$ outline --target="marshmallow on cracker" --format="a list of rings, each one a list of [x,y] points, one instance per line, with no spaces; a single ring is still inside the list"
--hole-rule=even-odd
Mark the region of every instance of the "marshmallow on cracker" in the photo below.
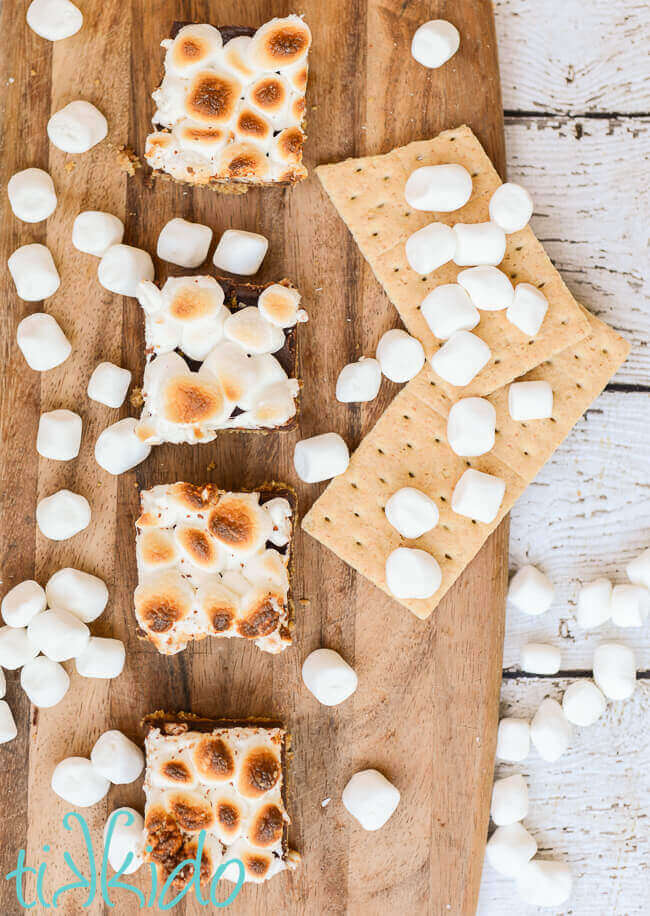
[[[17,218],[28,223],[35,223],[47,219],[55,210],[57,203],[57,198],[53,182],[49,174],[44,170],[37,168],[29,168],[14,174],[9,180],[7,190],[11,209]]]
[[[385,507],[386,518],[393,527],[406,539],[416,539],[431,530],[439,523],[439,510],[434,501],[420,490],[410,487],[403,487],[394,493],[388,500]]]
[[[458,223],[454,225],[453,230],[457,241],[455,253],[453,259],[456,265],[464,267],[483,265],[495,266],[501,263],[505,254],[506,244],[505,232],[493,222],[468,223]]]
[[[470,383],[487,364],[491,356],[490,348],[482,339],[468,331],[460,330],[452,335],[441,348],[431,356],[430,363],[433,370],[448,383],[457,387],[463,387]]]
[[[417,210],[424,211],[451,212],[461,208],[469,201],[472,191],[472,180],[469,172],[462,165],[453,163],[416,168],[411,174],[406,183],[404,194],[407,204]]]
[[[462,270],[457,277],[457,281],[467,292],[477,309],[487,311],[499,311],[510,307],[514,298],[514,289],[509,277],[495,266],[483,265]]]
[[[124,234],[124,224],[117,216],[101,211],[84,211],[77,216],[73,224],[72,237],[73,245],[77,250],[102,258],[112,246],[121,244]]]
[[[410,335],[406,331],[399,329],[391,329],[383,334],[379,341],[376,351],[376,357],[380,365],[382,374],[395,383],[403,383],[408,381],[418,374],[424,365],[425,357],[424,350],[420,341]]]
[[[466,291],[457,283],[441,284],[427,295],[421,304],[420,311],[432,332],[438,339],[446,340],[453,336],[457,331],[471,331],[479,324],[480,316]]]
[[[490,219],[507,234],[513,233],[522,230],[529,222],[533,212],[533,201],[527,190],[516,183],[507,182],[501,185],[495,190],[490,199],[489,208]]]
[[[513,383],[509,386],[508,395],[508,407],[511,418],[516,421],[526,421],[551,418],[553,410],[553,391],[550,384],[545,381],[526,381]]]
[[[506,486],[505,481],[498,477],[470,468],[463,473],[454,490],[452,496],[452,510],[458,514],[488,524],[494,521],[499,511],[505,492]]]
[[[435,558],[425,551],[420,549],[400,547],[392,551],[386,560],[385,571],[386,584],[390,593],[399,599],[425,599],[433,596],[440,586],[442,578],[440,567]]]
[[[533,338],[538,334],[548,309],[548,301],[542,292],[530,283],[517,283],[512,300],[506,311],[506,318],[528,337]]]
[[[44,245],[36,243],[21,246],[12,253],[8,260],[8,267],[16,288],[17,296],[26,301],[40,301],[53,295],[60,286],[60,278],[49,249]]]
[[[463,457],[476,457],[490,451],[495,445],[496,412],[494,407],[487,399],[475,397],[461,399],[453,404],[449,412],[447,423],[447,437],[449,445],[456,454]]]
[[[454,258],[457,245],[457,238],[452,228],[443,223],[434,222],[413,233],[407,240],[405,244],[406,259],[413,270],[420,274],[425,275],[430,273]]]

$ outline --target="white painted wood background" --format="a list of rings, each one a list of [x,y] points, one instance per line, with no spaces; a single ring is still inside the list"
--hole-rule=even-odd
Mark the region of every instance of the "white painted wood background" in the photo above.
[[[501,713],[530,718],[545,695],[558,697],[575,676],[590,676],[594,646],[611,636],[635,648],[641,679],[633,700],[609,705],[606,717],[589,729],[576,729],[570,750],[557,763],[544,763],[534,751],[522,765],[497,765],[497,776],[520,771],[529,781],[531,811],[525,822],[546,859],[556,855],[571,864],[575,880],[573,897],[558,913],[580,916],[624,916],[648,912],[650,883],[650,620],[643,628],[621,630],[610,626],[585,634],[575,624],[575,601],[579,583],[603,574],[623,582],[625,562],[650,544],[650,276],[649,268],[650,202],[650,4],[645,0],[494,0],[499,45],[509,177],[528,186],[536,202],[533,227],[577,298],[619,330],[633,345],[628,361],[512,511],[511,569],[529,561],[539,565],[556,582],[556,601],[544,617],[531,618],[508,609]],[[479,908],[479,916],[525,916],[542,911],[521,904],[511,882],[485,866]],[[566,679],[518,676],[520,646],[531,639],[550,642],[562,648],[562,671],[579,673]]]

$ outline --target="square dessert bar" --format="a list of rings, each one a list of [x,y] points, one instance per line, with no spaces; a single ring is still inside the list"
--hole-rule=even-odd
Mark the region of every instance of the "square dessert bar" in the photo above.
[[[296,867],[301,856],[288,848],[287,832],[290,821],[286,808],[286,761],[289,736],[280,722],[261,720],[210,720],[184,713],[174,714],[157,712],[145,717],[145,844],[147,860],[156,864],[160,886],[182,861],[196,856],[199,832],[206,831],[201,864],[201,885],[207,885],[219,866],[237,858],[244,864],[245,881],[261,883],[283,870]],[[189,866],[180,871],[173,885],[180,890],[194,877]],[[238,881],[240,868],[234,865],[226,868],[223,877],[234,882]]]
[[[162,654],[174,654],[184,649],[190,641],[211,637],[239,637],[251,640],[262,650],[276,655],[292,643],[293,605],[291,596],[292,550],[296,511],[296,494],[285,485],[272,483],[261,486],[258,492],[228,493],[209,483],[202,487],[180,482],[168,485],[159,485],[141,493],[141,514],[136,523],[136,551],[139,583],[134,596],[139,637],[149,639]]]
[[[157,106],[152,120],[155,130],[146,139],[145,158],[155,173],[183,182],[243,193],[252,185],[290,185],[306,177],[307,172],[302,163],[306,87],[311,34],[308,26],[298,15],[272,19],[258,29],[223,27],[194,23],[175,23],[171,37],[161,42],[165,50],[165,75],[153,98]]]

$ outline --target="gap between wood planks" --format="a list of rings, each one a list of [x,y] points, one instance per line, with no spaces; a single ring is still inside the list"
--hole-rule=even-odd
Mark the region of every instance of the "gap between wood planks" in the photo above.
[[[593,671],[586,669],[561,670],[552,675],[544,675],[527,672],[520,670],[504,669],[502,673],[503,680],[527,679],[544,680],[552,680],[560,678],[591,678],[593,675]],[[643,680],[650,679],[650,670],[641,670],[637,672],[637,680]]]

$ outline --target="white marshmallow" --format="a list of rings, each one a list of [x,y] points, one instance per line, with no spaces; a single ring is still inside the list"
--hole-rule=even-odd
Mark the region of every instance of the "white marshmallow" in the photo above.
[[[347,784],[342,795],[342,801],[345,808],[361,825],[366,831],[374,831],[380,829],[390,818],[398,806],[400,799],[400,791],[376,769],[368,769],[355,773]]]
[[[572,877],[569,867],[564,863],[556,861],[533,859],[522,867],[517,878],[517,891],[520,897],[525,903],[543,908],[558,907],[569,899],[572,889]]]
[[[83,530],[91,523],[91,510],[88,501],[82,496],[66,489],[62,489],[43,499],[37,504],[36,513],[37,524],[42,534],[48,539],[58,541],[67,540]]]
[[[107,604],[109,595],[107,587],[103,580],[96,576],[74,568],[67,567],[59,570],[52,575],[46,585],[46,593],[48,605],[69,612],[85,623],[92,622],[102,614]]]
[[[409,487],[403,487],[394,493],[388,500],[385,506],[385,514],[390,524],[406,539],[415,539],[430,531],[439,523],[439,511],[435,502],[423,492],[415,488]]]
[[[47,608],[46,593],[39,583],[33,580],[26,580],[13,587],[2,599],[1,609],[2,617],[7,625],[14,628],[26,627],[34,616]]]
[[[484,398],[472,397],[461,399],[453,404],[449,412],[447,423],[447,438],[450,447],[458,456],[471,457],[479,456],[488,452],[493,448],[495,442],[496,414],[494,406]]]
[[[306,687],[322,705],[329,706],[339,705],[353,694],[357,687],[358,679],[355,671],[338,653],[331,649],[321,648],[311,653],[305,660],[302,667],[302,677]]]
[[[61,761],[54,769],[51,779],[51,786],[54,792],[67,802],[77,807],[88,807],[94,805],[106,796],[110,787],[110,782],[95,769],[89,759],[78,757],[70,757]]]
[[[526,672],[545,675],[550,675],[555,674],[560,670],[561,657],[561,653],[559,648],[546,644],[530,642],[522,646],[520,660],[522,670]]]
[[[541,703],[531,722],[531,741],[544,761],[553,762],[559,759],[569,746],[572,730],[562,708],[558,702],[551,698],[546,698]]]
[[[460,272],[457,277],[457,281],[468,293],[473,303],[479,310],[492,311],[507,309],[512,305],[514,294],[514,288],[509,278],[504,272],[493,266],[486,265],[469,268]]]
[[[508,407],[511,418],[516,421],[524,421],[551,418],[553,409],[553,391],[549,383],[545,381],[514,382],[509,386],[508,397]]]
[[[480,316],[466,291],[457,283],[439,285],[425,297],[420,306],[421,313],[434,335],[439,339],[446,340],[458,331],[470,331],[479,324]]]
[[[268,250],[268,240],[262,235],[246,231],[229,229],[224,232],[221,237],[213,256],[213,263],[218,268],[234,274],[243,275],[252,275],[258,271]]]
[[[336,397],[339,402],[346,403],[372,401],[377,395],[381,385],[382,372],[378,360],[371,358],[361,357],[358,361],[344,366],[339,374],[336,385]]]
[[[533,212],[533,202],[532,198],[526,189],[515,183],[508,182],[499,186],[492,195],[489,204],[489,211],[490,219],[502,229],[505,233],[510,234],[521,230],[528,224]]]
[[[582,586],[578,594],[577,609],[577,624],[583,629],[591,629],[599,626],[610,619],[612,611],[612,584],[608,579],[601,577],[586,585]]]
[[[117,217],[104,211],[84,211],[77,216],[73,224],[72,237],[73,246],[79,251],[102,258],[110,248],[122,242],[124,234],[124,223]]]
[[[425,599],[433,596],[440,586],[442,577],[440,568],[435,558],[425,551],[414,548],[405,548],[401,547],[392,551],[386,560],[385,571],[386,584],[390,593],[399,599]]]
[[[408,381],[416,376],[423,367],[425,358],[424,350],[420,341],[410,335],[406,331],[399,329],[391,329],[383,334],[379,341],[376,351],[376,357],[380,365],[383,375],[392,381],[399,383]]]
[[[507,716],[499,721],[497,736],[496,758],[510,762],[519,762],[525,759],[530,751],[530,725],[528,721]]]
[[[0,630],[0,667],[9,670],[16,670],[38,655],[38,648],[30,637],[28,629],[3,626]]]
[[[415,60],[424,66],[431,69],[440,67],[456,53],[460,45],[460,34],[457,28],[446,20],[439,19],[429,21],[419,26],[414,34],[411,45],[411,53]]]
[[[461,330],[454,333],[441,348],[434,353],[430,359],[431,366],[436,373],[447,382],[457,387],[462,387],[470,383],[475,377],[489,362],[491,355],[490,348],[482,339],[468,331]]]
[[[618,585],[613,588],[611,602],[611,617],[614,624],[621,627],[641,627],[647,618],[650,602],[650,592],[641,586],[631,585]]]
[[[108,861],[112,869],[117,872],[121,870],[121,874],[131,874],[138,870],[143,863],[144,820],[141,814],[131,807],[121,807],[114,810],[107,819],[103,832],[104,848],[109,843],[107,855]],[[127,866],[123,868],[129,853],[132,857]]]
[[[118,421],[105,429],[98,438],[95,445],[95,459],[99,466],[114,476],[118,476],[135,467],[147,458],[151,451],[151,445],[145,443],[135,434],[139,422],[134,418],[129,417]]]
[[[102,362],[96,367],[91,376],[88,384],[87,393],[89,398],[112,408],[118,408],[123,404],[131,381],[132,375],[130,371],[117,366],[110,362]]]
[[[528,787],[523,777],[519,773],[508,777],[495,780],[493,788],[490,813],[493,821],[497,826],[509,825],[522,820],[528,814],[529,806]]]
[[[483,523],[489,524],[496,518],[504,496],[506,487],[505,481],[495,476],[470,468],[464,472],[454,489],[452,496],[452,510],[456,513]]]
[[[633,584],[640,585],[650,590],[650,548],[648,548],[637,557],[628,563],[626,567],[626,574],[628,578]]]
[[[599,645],[594,652],[593,665],[593,673],[596,684],[609,699],[616,700],[628,699],[634,692],[636,685],[636,662],[633,650],[620,643],[610,642]]]
[[[55,319],[50,315],[43,313],[35,313],[23,319],[19,324],[17,330],[17,343],[30,368],[36,371],[47,371],[63,363],[71,353],[72,347]]]
[[[37,168],[29,168],[16,173],[10,178],[7,188],[10,205],[15,216],[22,221],[29,223],[35,223],[46,219],[55,211],[57,200],[54,184],[49,174],[44,170]]]
[[[598,720],[606,709],[606,699],[602,692],[592,681],[582,680],[570,684],[563,696],[562,705],[565,715],[569,722],[582,727],[589,726]]]
[[[239,344],[248,353],[258,355],[276,352],[282,348],[285,342],[284,330],[266,320],[255,306],[247,306],[237,310],[224,319],[223,330],[225,338]]]
[[[486,846],[486,858],[491,867],[504,876],[513,878],[517,876],[522,868],[537,852],[537,842],[519,821],[515,823],[499,827],[493,833]]]
[[[4,670],[0,667],[0,699],[6,695],[6,678],[4,672]]]
[[[125,650],[123,642],[119,639],[98,637],[91,637],[84,651],[76,656],[75,661],[77,671],[81,676],[89,678],[111,679],[119,676],[124,668],[125,660]]]
[[[451,212],[464,206],[472,195],[472,180],[469,172],[460,164],[444,164],[442,165],[420,167],[411,173],[405,185],[405,198],[407,203],[416,210],[425,211]]]
[[[36,444],[37,452],[43,457],[59,461],[67,461],[76,458],[80,448],[82,432],[82,421],[80,415],[65,409],[59,409],[45,413],[40,416]]]
[[[63,667],[57,662],[43,656],[38,656],[30,661],[22,668],[20,680],[22,688],[33,705],[39,708],[49,708],[58,704],[68,691],[70,684],[69,676]]]
[[[163,260],[182,267],[195,268],[201,265],[207,257],[212,238],[212,229],[205,225],[191,222],[181,218],[174,218],[166,223],[159,235],[157,245],[157,256]]]
[[[118,730],[110,730],[103,733],[98,739],[93,747],[90,756],[91,761],[96,771],[114,784],[126,784],[131,783],[139,777],[144,767],[144,755],[140,747]]]
[[[349,463],[349,451],[347,445],[340,435],[332,432],[311,437],[297,442],[294,451],[294,467],[300,479],[307,483],[315,483],[330,479],[344,473]]]
[[[453,228],[457,241],[454,262],[459,266],[465,266],[488,265],[495,266],[501,263],[505,254],[506,244],[506,237],[502,229],[492,222],[466,224],[460,223],[455,224]]]
[[[6,743],[14,739],[17,735],[17,730],[14,718],[10,708],[5,700],[0,700],[0,744]]]
[[[61,662],[77,656],[86,649],[90,638],[90,631],[86,624],[73,614],[67,611],[52,608],[44,611],[34,617],[27,629],[28,638],[35,648],[53,661]]]
[[[21,246],[12,253],[8,260],[8,267],[16,288],[17,295],[25,301],[41,301],[53,295],[60,285],[60,278],[49,249],[44,245],[36,243]]]
[[[104,139],[108,132],[108,125],[105,116],[92,104],[83,100],[75,100],[51,116],[47,125],[48,137],[53,145],[64,152],[72,154],[78,154],[86,152]]]
[[[81,28],[83,24],[83,16],[80,10],[69,0],[32,0],[27,10],[26,19],[28,26],[39,36],[50,41],[58,41],[76,34]]]
[[[529,338],[533,338],[538,334],[548,309],[548,300],[536,287],[528,283],[518,283],[515,288],[513,299],[506,312],[506,319],[516,326]]]
[[[136,247],[121,244],[117,244],[110,247],[101,259],[98,268],[98,280],[103,287],[116,294],[133,297],[137,297],[139,283],[146,281],[154,281],[154,265],[149,253]]]
[[[536,616],[546,612],[552,604],[554,592],[554,587],[549,578],[533,565],[527,564],[520,568],[511,579],[508,590],[508,600],[519,610],[531,616]]]
[[[457,241],[453,228],[443,223],[432,223],[412,234],[407,240],[405,246],[406,259],[412,269],[420,274],[427,275],[455,257]]]

